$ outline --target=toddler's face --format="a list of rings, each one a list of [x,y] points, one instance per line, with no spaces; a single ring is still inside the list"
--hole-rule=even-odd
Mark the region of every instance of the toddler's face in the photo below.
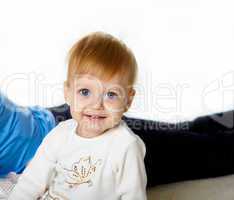
[[[78,122],[77,132],[80,136],[87,137],[94,137],[100,135],[107,130],[113,127],[119,123],[124,112],[126,112],[130,106],[136,91],[132,87],[128,87],[128,85],[119,74],[107,81],[102,80],[93,75],[87,74],[82,75],[77,75],[76,77],[68,87],[66,82],[64,86],[65,92],[65,98],[70,106],[71,112],[72,117]]]

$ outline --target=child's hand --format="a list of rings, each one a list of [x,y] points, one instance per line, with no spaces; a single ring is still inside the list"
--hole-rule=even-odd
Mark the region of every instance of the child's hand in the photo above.
[[[11,172],[4,178],[0,178],[0,199],[6,199],[9,195],[12,190],[17,182],[19,175],[13,172]]]

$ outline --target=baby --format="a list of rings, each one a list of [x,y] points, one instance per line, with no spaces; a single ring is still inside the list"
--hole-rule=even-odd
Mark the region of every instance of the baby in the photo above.
[[[144,163],[144,159],[146,151],[143,141],[128,128],[127,124],[121,119],[123,115],[129,108],[132,102],[135,92],[133,85],[135,82],[137,74],[137,65],[135,57],[129,48],[122,42],[111,35],[100,32],[96,32],[88,35],[79,40],[71,49],[69,53],[68,68],[67,79],[64,84],[64,94],[66,102],[70,105],[72,119],[62,122],[49,133],[44,139],[30,163],[18,180],[16,185],[8,199],[13,200],[31,200],[35,199],[52,200],[125,200],[146,200],[146,188],[147,178]]]

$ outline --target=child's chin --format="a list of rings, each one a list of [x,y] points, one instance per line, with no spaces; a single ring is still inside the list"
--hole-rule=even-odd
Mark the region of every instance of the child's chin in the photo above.
[[[102,126],[98,124],[87,124],[85,127],[85,129],[93,132],[100,132],[105,130],[106,129],[108,128]]]

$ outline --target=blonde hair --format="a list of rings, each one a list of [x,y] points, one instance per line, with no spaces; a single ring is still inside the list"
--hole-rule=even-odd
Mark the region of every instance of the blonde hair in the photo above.
[[[68,54],[68,63],[67,84],[78,74],[91,74],[103,79],[104,80],[108,80],[117,74],[126,79],[128,84],[132,86],[135,83],[137,75],[137,63],[134,55],[130,49],[121,41],[109,34],[101,32],[94,32],[80,39],[70,50]]]

